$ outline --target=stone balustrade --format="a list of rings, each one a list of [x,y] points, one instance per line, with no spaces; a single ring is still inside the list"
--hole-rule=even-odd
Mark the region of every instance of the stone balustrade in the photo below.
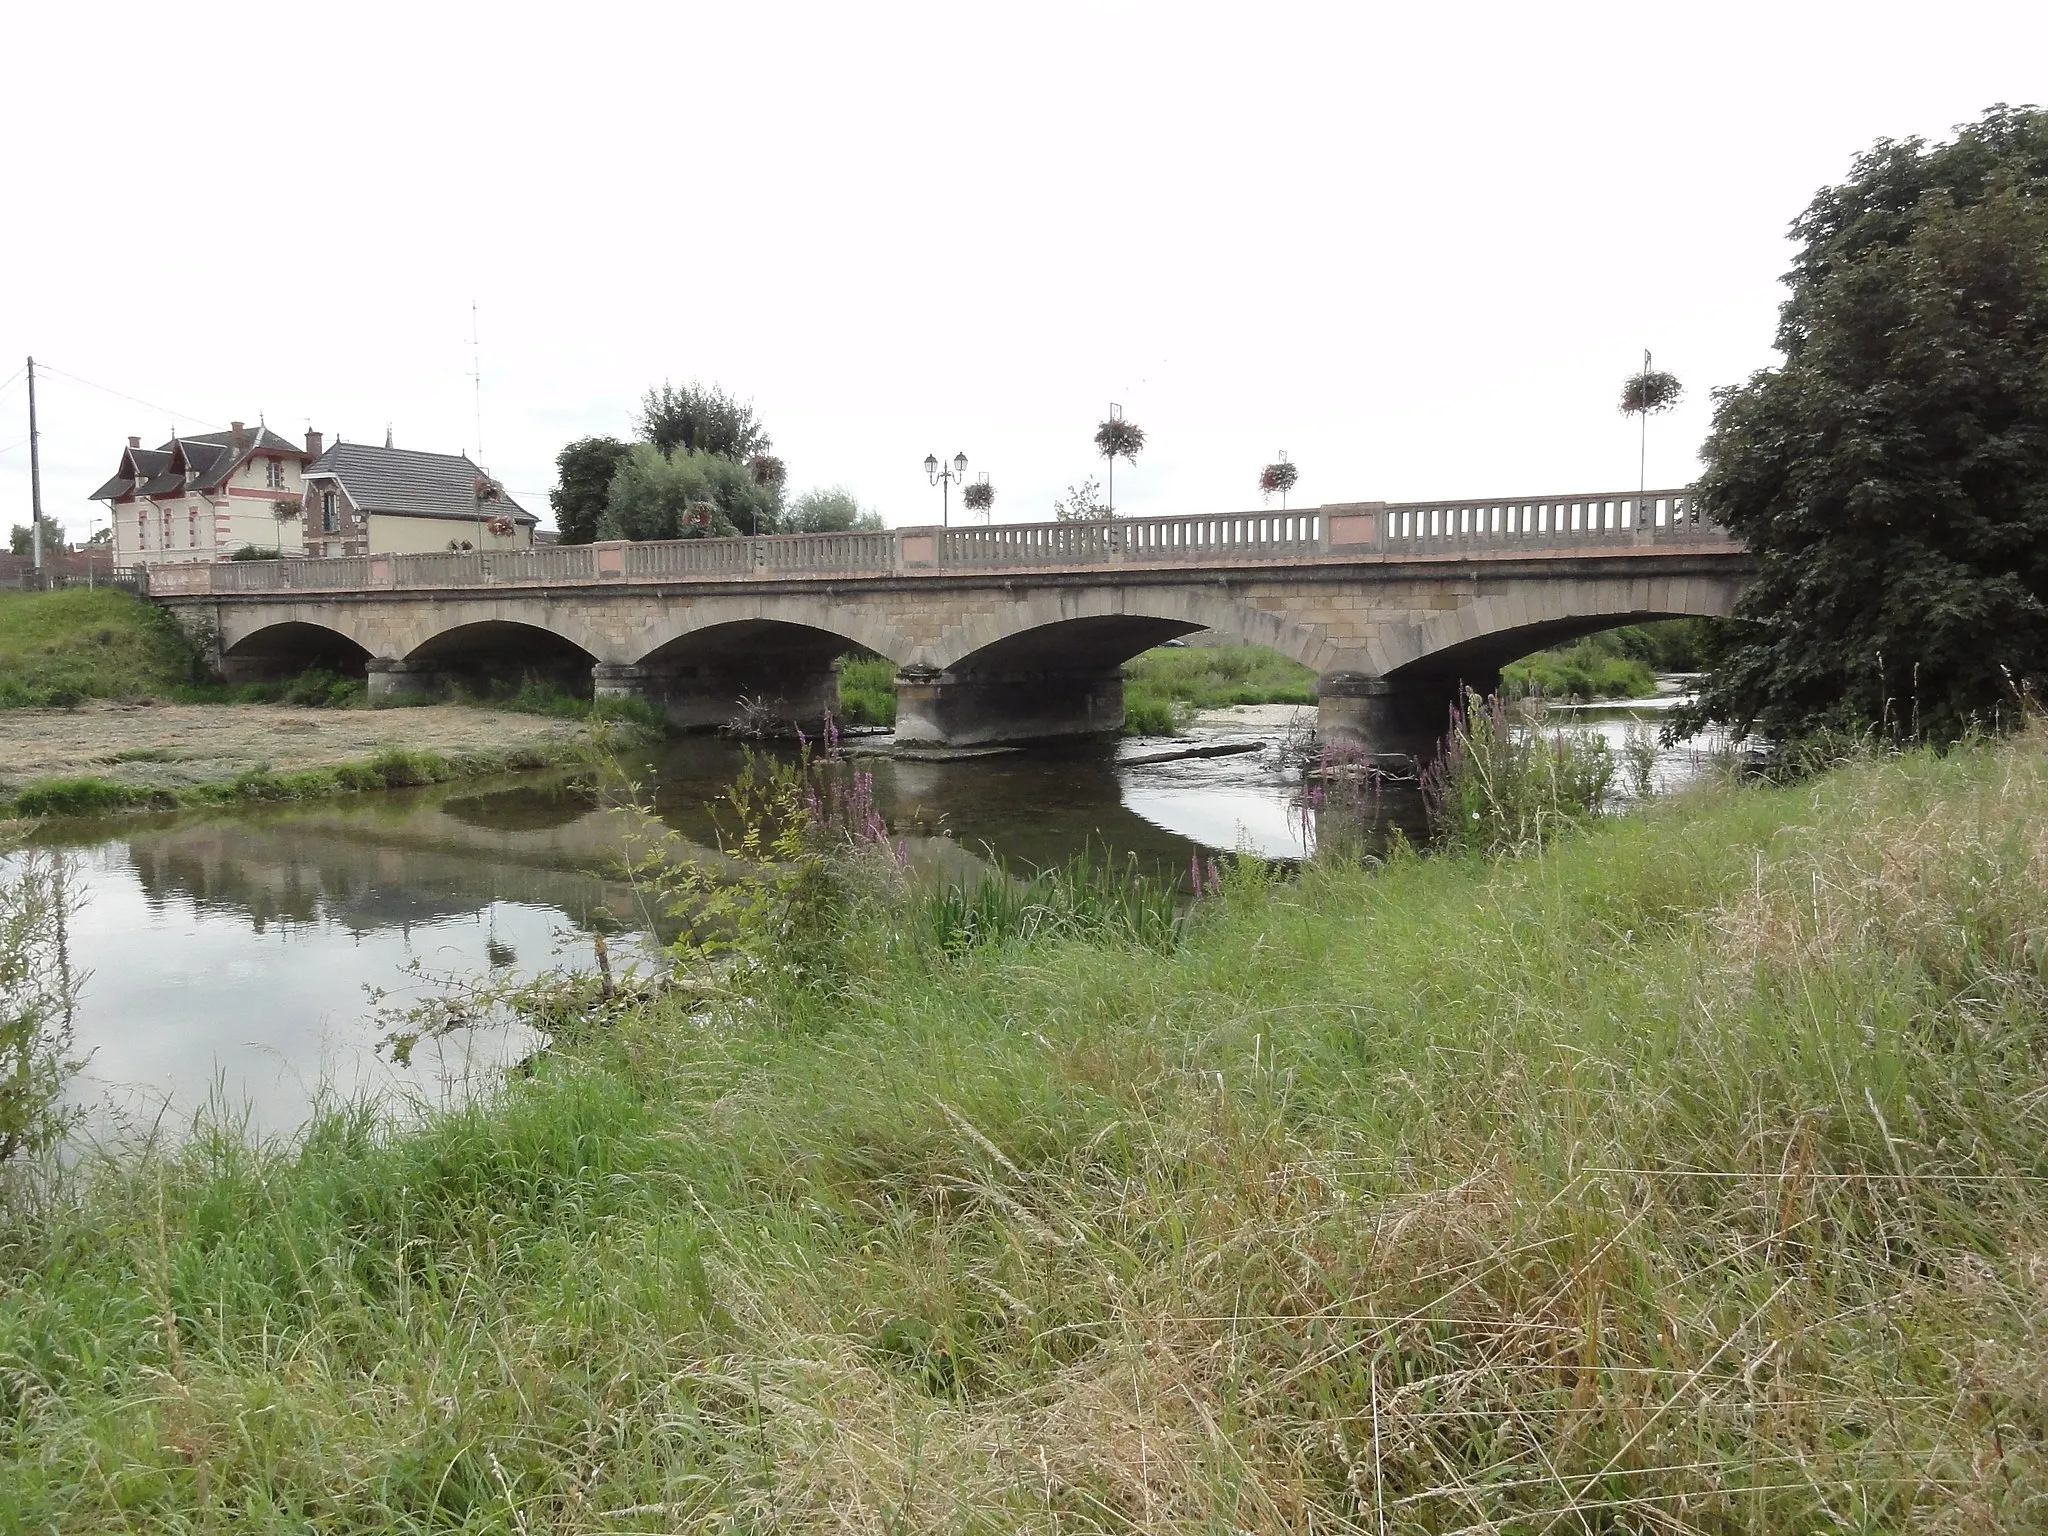
[[[1703,519],[1688,489],[1410,503],[1345,503],[1303,509],[1106,520],[550,546],[524,551],[454,552],[241,562],[159,563],[146,567],[147,589],[155,596],[556,586],[947,575],[1025,569],[1346,562],[1359,560],[1563,556],[1636,548],[1735,548],[1725,531]]]

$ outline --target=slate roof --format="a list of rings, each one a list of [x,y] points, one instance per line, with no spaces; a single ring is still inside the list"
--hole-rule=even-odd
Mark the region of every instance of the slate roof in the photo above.
[[[306,457],[301,448],[263,426],[253,431],[245,428],[239,439],[232,430],[173,439],[155,450],[125,449],[119,471],[88,499],[109,500],[131,493],[136,475],[142,475],[141,495],[183,494],[188,488],[208,492],[217,489],[239,463],[258,450]]]
[[[356,510],[384,514],[465,519],[503,515],[530,526],[539,520],[501,491],[495,500],[478,505],[477,482],[485,473],[464,455],[450,455],[343,442],[330,448],[304,472],[308,482],[331,479],[339,484]]]

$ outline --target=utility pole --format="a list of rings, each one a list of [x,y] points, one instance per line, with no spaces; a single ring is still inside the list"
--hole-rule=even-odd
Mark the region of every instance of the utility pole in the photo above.
[[[27,360],[27,384],[30,426],[30,459],[31,471],[33,563],[38,586],[42,583],[44,562],[43,555],[43,517],[40,495],[39,442],[36,407],[34,362],[31,355]]]

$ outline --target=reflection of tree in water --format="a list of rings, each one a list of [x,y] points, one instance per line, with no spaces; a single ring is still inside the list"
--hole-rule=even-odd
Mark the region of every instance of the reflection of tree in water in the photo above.
[[[631,889],[605,872],[619,861],[624,830],[617,817],[544,790],[417,799],[404,806],[338,803],[283,811],[243,810],[225,815],[184,819],[128,836],[126,847],[138,881],[153,905],[184,899],[205,910],[246,915],[259,932],[272,923],[335,923],[356,934],[468,916],[499,900],[553,907],[578,927],[615,927],[639,916]]]
[[[475,827],[506,832],[542,831],[565,827],[598,808],[598,798],[591,789],[564,779],[536,784],[524,784],[483,793],[451,795],[441,803],[441,810],[449,817]]]

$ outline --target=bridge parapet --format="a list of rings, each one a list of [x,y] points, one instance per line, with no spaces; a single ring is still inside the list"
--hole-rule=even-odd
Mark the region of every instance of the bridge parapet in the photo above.
[[[950,575],[984,571],[1127,567],[1537,557],[1674,548],[1737,549],[1728,533],[1703,518],[1689,489],[1405,503],[1345,503],[1303,509],[1106,520],[554,546],[525,551],[484,551],[216,563],[156,564],[145,569],[154,596],[508,587]]]

